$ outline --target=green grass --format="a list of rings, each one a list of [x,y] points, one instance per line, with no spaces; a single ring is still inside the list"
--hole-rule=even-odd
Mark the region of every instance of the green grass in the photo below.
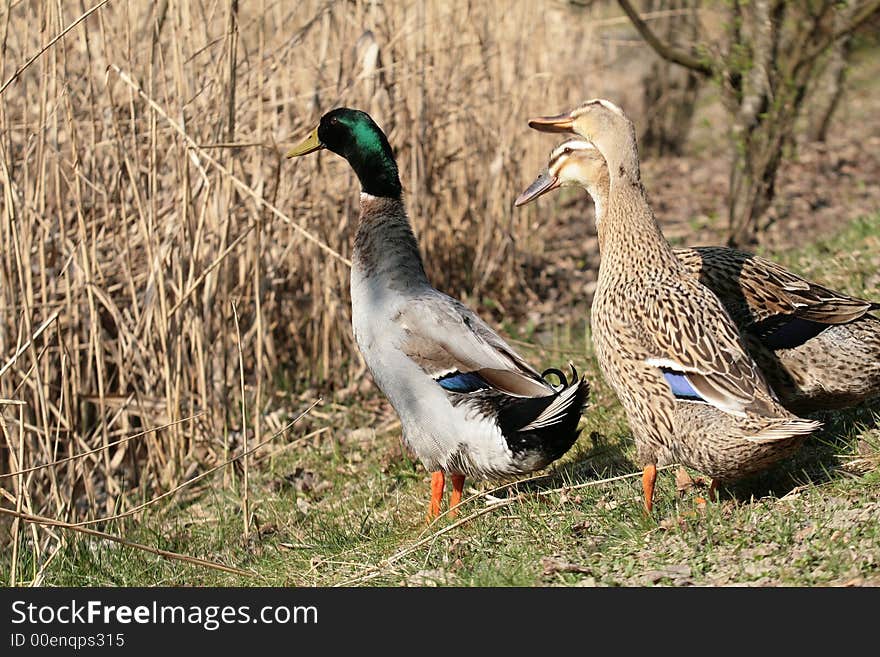
[[[42,584],[61,585],[454,585],[459,586],[612,585],[818,585],[852,583],[880,584],[880,433],[877,407],[818,415],[826,425],[796,456],[769,471],[724,491],[720,503],[701,504],[696,489],[678,497],[672,468],[660,474],[654,518],[641,513],[639,477],[612,480],[635,472],[633,442],[619,405],[597,371],[584,327],[552,332],[544,344],[523,346],[525,354],[544,366],[572,361],[586,370],[593,387],[580,440],[568,454],[539,477],[493,493],[502,503],[487,507],[486,484],[465,490],[476,497],[463,505],[460,525],[445,517],[426,527],[425,520],[429,475],[402,452],[396,418],[381,395],[374,391],[345,405],[326,402],[276,441],[278,446],[322,427],[326,431],[252,468],[250,494],[254,532],[243,538],[239,477],[219,474],[197,495],[151,507],[147,513],[100,528],[132,541],[233,566],[253,573],[247,577],[223,573],[56,529],[67,541],[43,570]],[[794,252],[764,254],[829,286],[871,298],[879,298],[880,214],[844,226],[834,237]],[[34,556],[27,532],[18,568],[26,578],[35,574]],[[6,550],[2,572],[7,573],[10,552]]]

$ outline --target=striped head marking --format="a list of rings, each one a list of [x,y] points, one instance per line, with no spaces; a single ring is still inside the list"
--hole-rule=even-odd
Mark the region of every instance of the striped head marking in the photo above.
[[[633,181],[639,181],[639,169],[637,143],[634,125],[617,104],[605,99],[591,99],[573,110],[559,115],[534,118],[529,121],[529,127],[544,132],[563,132],[576,134],[592,142],[605,159],[611,170],[627,176]]]
[[[617,104],[605,99],[594,99],[586,102],[571,112],[569,122],[570,130],[593,143],[603,156],[615,178],[625,176],[632,181],[640,180],[637,142],[635,126]]]
[[[613,102],[606,99],[596,98],[598,99],[592,99],[583,103],[581,107],[574,111],[577,113],[582,109],[586,110],[588,106],[598,105],[615,114],[619,117],[625,119],[627,118],[621,108]]]
[[[593,99],[586,102],[571,112],[571,130],[581,136],[594,142],[601,137],[621,133],[627,133],[634,130],[632,123],[619,106],[606,99]]]
[[[515,206],[521,206],[554,189],[564,186],[575,185],[583,187],[597,201],[597,196],[607,194],[608,176],[605,161],[601,154],[590,142],[579,138],[571,138],[561,143],[551,151],[547,166],[532,184],[516,199]]]

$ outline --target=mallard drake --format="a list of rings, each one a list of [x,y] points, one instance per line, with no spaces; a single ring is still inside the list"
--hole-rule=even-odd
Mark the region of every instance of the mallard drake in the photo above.
[[[835,409],[853,405],[880,395],[880,319],[867,313],[880,308],[880,304],[844,294],[803,278],[765,258],[730,248],[705,246],[692,248],[674,248],[673,253],[688,272],[695,276],[719,298],[736,324],[748,350],[784,406],[794,412]],[[572,184],[584,188],[594,201],[597,225],[601,221],[608,203],[610,185],[608,169],[603,157],[591,143],[578,137],[565,140],[551,152],[548,164],[535,181],[515,202],[518,207],[555,188]]]
[[[350,282],[353,332],[359,348],[374,379],[401,418],[403,443],[432,474],[429,519],[439,515],[446,474],[451,474],[453,488],[449,506],[454,509],[460,501],[466,476],[483,479],[505,479],[537,471],[563,455],[577,441],[579,420],[588,400],[589,384],[572,367],[570,381],[557,369],[540,373],[526,362],[512,347],[465,305],[430,286],[405,207],[396,162],[385,134],[366,112],[340,107],[325,114],[309,136],[287,154],[294,158],[326,148],[348,160],[361,184],[360,213],[354,244]],[[551,371],[561,380],[556,387],[546,380]]]
[[[570,113],[530,120],[532,128],[553,132],[575,132],[593,143],[605,160],[609,174],[609,194],[598,225],[600,256],[598,280],[591,311],[592,338],[600,368],[622,403],[636,443],[638,461],[643,468],[644,507],[650,513],[658,465],[677,462],[694,468],[712,477],[711,495],[720,483],[750,475],[793,453],[821,423],[795,416],[780,404],[741,340],[736,325],[716,295],[686,269],[662,234],[641,184],[634,126],[618,106],[604,99],[591,100]]]

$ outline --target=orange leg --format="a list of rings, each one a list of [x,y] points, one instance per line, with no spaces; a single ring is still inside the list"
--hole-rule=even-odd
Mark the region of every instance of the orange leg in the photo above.
[[[644,503],[645,509],[648,514],[652,513],[654,489],[657,476],[657,469],[655,464],[649,464],[643,468],[642,484],[644,496]]]
[[[712,479],[708,492],[709,499],[713,502],[717,502],[718,496],[717,497],[718,483],[716,479]]]
[[[460,502],[462,498],[463,488],[465,480],[465,476],[460,474],[452,474],[452,480],[453,488],[450,499],[450,517],[455,517],[458,513],[457,506]]]
[[[431,488],[431,497],[428,518],[429,522],[440,514],[440,508],[444,489],[445,479],[443,471],[436,471],[432,473]]]

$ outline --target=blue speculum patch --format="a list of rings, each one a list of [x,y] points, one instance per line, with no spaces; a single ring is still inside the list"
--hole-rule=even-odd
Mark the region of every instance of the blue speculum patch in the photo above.
[[[681,399],[698,400],[702,401],[702,397],[697,392],[691,385],[687,379],[686,375],[666,369],[662,369],[663,374],[672,392],[675,397]]]
[[[826,329],[829,325],[795,317],[784,321],[771,332],[761,337],[762,343],[771,349],[790,349],[800,346]]]
[[[443,388],[449,391],[461,393],[467,393],[482,389],[486,389],[490,387],[488,383],[480,376],[474,373],[464,373],[454,372],[440,378],[438,382]]]

